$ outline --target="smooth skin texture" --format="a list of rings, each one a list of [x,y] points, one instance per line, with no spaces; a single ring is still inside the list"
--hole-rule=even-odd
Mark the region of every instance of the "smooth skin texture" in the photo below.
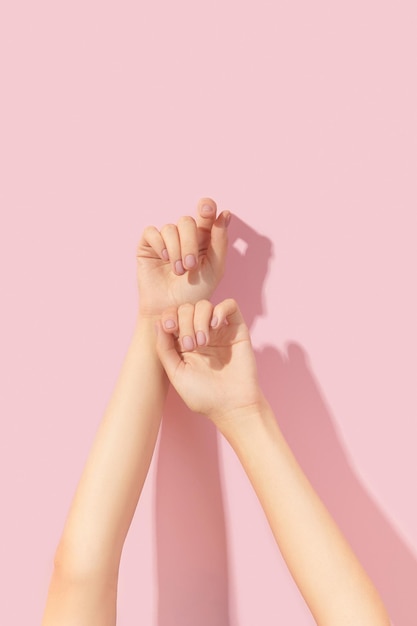
[[[187,216],[159,230],[153,227],[146,229],[137,248],[137,265],[140,306],[134,334],[115,389],[100,426],[71,507],[58,548],[42,626],[114,626],[116,622],[117,582],[121,552],[150,464],[159,427],[169,379],[191,410],[208,415],[233,447],[256,491],[286,562],[319,626],[389,626],[389,618],[374,587],[295,460],[258,385],[255,360],[248,331],[235,301],[227,300],[214,307],[209,300],[224,271],[230,213],[224,212],[216,218],[216,206],[213,200],[205,198],[199,201],[196,220]]]
[[[191,410],[204,414],[212,420],[234,449],[254,488],[266,515],[279,548],[297,585],[319,626],[390,626],[390,620],[380,596],[332,518],[304,474],[284,439],[275,418],[258,385],[255,361],[248,331],[235,300],[227,300],[214,307],[208,301],[183,305],[176,309],[171,307],[163,313],[158,329],[157,352],[172,384]],[[203,332],[206,339],[204,345],[196,346],[199,331]],[[167,328],[166,320],[173,320],[175,327]]]
[[[142,316],[158,316],[169,306],[177,307],[185,303],[194,303],[205,298],[210,298],[224,273],[227,248],[227,229],[231,216],[230,211],[224,211],[216,219],[216,203],[208,198],[202,198],[198,204],[197,219],[187,216],[181,217],[177,224],[168,224],[158,231],[153,225],[145,229],[137,250],[138,282],[140,297],[140,312]]]
[[[198,203],[196,219],[183,216],[176,225],[165,226],[159,231],[153,227],[146,229],[137,247],[137,277],[140,300],[139,313],[131,342],[112,396],[105,412],[75,494],[57,551],[42,626],[114,626],[116,622],[117,582],[122,548],[148,471],[155,445],[168,386],[168,380],[156,353],[155,325],[164,309],[211,296],[223,274],[227,247],[227,227],[231,214],[225,211],[218,216],[215,201],[203,197]]]

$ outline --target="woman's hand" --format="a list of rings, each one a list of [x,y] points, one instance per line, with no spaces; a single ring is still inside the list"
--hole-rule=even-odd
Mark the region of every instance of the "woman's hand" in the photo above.
[[[214,307],[210,302],[203,300],[194,305],[184,304],[177,309],[173,307],[164,312],[157,328],[157,353],[173,386],[192,410],[205,414],[211,418],[236,453],[254,488],[268,520],[281,553],[317,624],[323,626],[333,625],[344,626],[355,624],[379,626],[389,626],[390,620],[377,591],[347,542],[295,459],[279,428],[271,408],[263,397],[258,385],[255,361],[248,330],[234,300],[226,300]]]
[[[157,351],[160,359],[173,386],[191,410],[207,415],[219,427],[239,415],[253,410],[261,402],[261,393],[258,385],[255,359],[248,330],[236,302],[229,298],[214,307],[208,300],[200,300],[195,304],[185,303],[178,308],[172,307],[164,311],[157,328]]]
[[[224,273],[225,260],[227,249],[227,227],[230,220],[230,212],[224,211],[216,218],[217,204],[210,198],[201,198],[198,204],[196,220],[189,216],[181,217],[177,224],[167,224],[159,230],[153,226],[146,228],[137,248],[137,272],[140,301],[140,313],[145,316],[160,316],[163,310],[171,306],[177,307],[187,302],[194,303],[203,298],[210,298]]]

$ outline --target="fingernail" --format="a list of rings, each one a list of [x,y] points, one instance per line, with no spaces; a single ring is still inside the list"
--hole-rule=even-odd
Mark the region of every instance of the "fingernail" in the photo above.
[[[164,248],[161,253],[162,258],[166,261],[170,260],[169,259],[169,257],[168,252],[166,248]]]
[[[164,322],[165,329],[172,329],[176,327],[176,324],[174,320],[169,319]]]
[[[204,204],[201,208],[201,214],[204,215],[211,215],[214,211],[214,207],[210,205],[206,204]]]
[[[211,322],[210,326],[214,328],[218,325],[218,317],[216,316],[214,316],[211,321]]]
[[[202,331],[197,331],[196,336],[197,345],[200,346],[204,346],[206,343],[206,337],[204,332]]]
[[[194,267],[196,264],[196,259],[194,255],[193,254],[189,254],[188,256],[187,254],[184,260],[186,268],[190,269]]]
[[[232,215],[229,211],[225,216],[225,226],[228,227],[230,223]]]
[[[175,270],[177,274],[184,274],[185,271],[181,260],[177,260],[175,264]]]
[[[194,342],[191,336],[184,336],[182,340],[182,343],[184,350],[191,351],[194,349]]]

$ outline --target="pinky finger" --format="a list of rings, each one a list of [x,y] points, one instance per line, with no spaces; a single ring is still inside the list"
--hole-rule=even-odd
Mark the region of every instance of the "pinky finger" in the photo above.
[[[163,238],[157,228],[153,226],[149,226],[144,232],[143,239],[149,247],[151,247],[158,256],[163,260],[167,262],[169,261],[169,256]]]
[[[236,301],[230,298],[223,301],[215,306],[213,312],[210,324],[211,328],[218,328],[224,325],[233,324],[239,324],[245,322]]]

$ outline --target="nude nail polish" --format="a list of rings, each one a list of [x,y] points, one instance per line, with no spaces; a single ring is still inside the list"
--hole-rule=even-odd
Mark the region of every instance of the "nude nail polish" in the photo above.
[[[194,255],[192,254],[188,254],[190,255],[186,255],[185,260],[184,258],[185,265],[187,269],[192,269],[196,264],[196,259]]]
[[[185,271],[181,260],[177,260],[175,264],[175,270],[177,274],[184,274]]]
[[[182,340],[182,343],[184,350],[188,351],[192,351],[194,348],[194,342],[191,336],[184,336]]]

